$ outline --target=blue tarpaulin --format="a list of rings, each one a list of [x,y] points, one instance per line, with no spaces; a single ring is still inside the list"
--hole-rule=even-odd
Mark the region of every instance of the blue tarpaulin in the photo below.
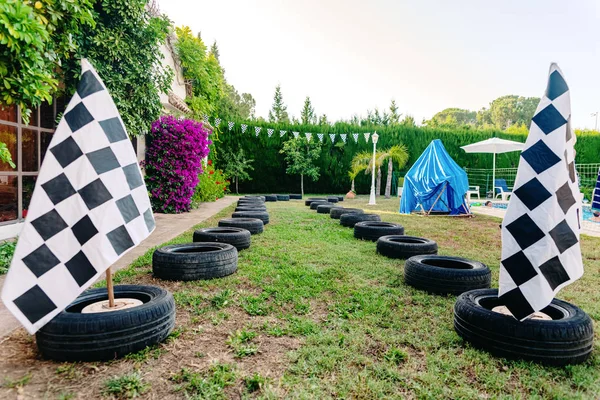
[[[469,213],[465,200],[465,195],[469,188],[467,174],[449,155],[440,140],[436,139],[430,144],[404,177],[404,188],[402,194],[399,212],[407,214],[413,211],[443,211],[448,212],[452,215]]]

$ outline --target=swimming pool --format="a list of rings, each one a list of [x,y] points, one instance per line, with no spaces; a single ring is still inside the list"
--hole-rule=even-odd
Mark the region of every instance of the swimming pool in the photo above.
[[[582,209],[583,213],[583,221],[591,222],[600,224],[600,222],[592,221],[593,214],[592,213],[591,206],[589,205],[583,205]],[[508,203],[492,203],[492,208],[501,209],[507,209]],[[484,202],[474,202],[469,204],[472,206],[476,207],[481,206],[483,207]]]

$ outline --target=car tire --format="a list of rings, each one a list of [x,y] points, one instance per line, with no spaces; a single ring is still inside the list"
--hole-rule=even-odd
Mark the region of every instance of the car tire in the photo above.
[[[233,227],[242,228],[247,230],[253,235],[262,233],[264,230],[264,225],[262,220],[254,218],[227,218],[225,219],[221,219],[218,224],[219,227]]]
[[[305,201],[305,206],[309,206],[313,203],[312,202],[318,201],[327,202],[327,199],[325,198],[310,198],[306,200]]]
[[[332,208],[330,212],[330,217],[333,219],[340,219],[340,218],[343,214],[356,213],[362,214],[364,211],[360,209],[354,208],[348,208],[339,207],[335,208]]]
[[[357,239],[373,241],[377,241],[380,237],[390,235],[404,235],[404,228],[401,224],[377,221],[363,221],[355,224],[354,229],[354,237]]]
[[[364,221],[381,221],[380,216],[376,214],[356,213],[347,213],[341,215],[340,220],[340,225],[353,228],[356,223]]]
[[[313,210],[317,210],[317,207],[321,205],[329,205],[330,203],[326,201],[313,201],[310,205],[310,209]]]
[[[407,259],[416,255],[437,254],[438,248],[437,243],[432,240],[424,238],[400,235],[381,236],[377,241],[377,252],[389,258],[402,259]]]
[[[242,228],[228,227],[218,227],[216,228],[202,228],[195,231],[193,235],[193,242],[217,242],[230,244],[235,247],[238,251],[249,248],[251,244],[251,233],[247,230]]]
[[[303,198],[302,194],[290,194],[290,199],[297,200],[301,200]]]
[[[327,201],[331,203],[337,203],[338,201],[338,197],[336,196],[329,196],[331,197],[327,197]]]
[[[342,196],[337,196],[338,202],[342,202],[344,201],[344,197]]]
[[[268,202],[276,202],[277,200],[277,196],[275,195],[266,195],[265,197],[265,201]]]
[[[114,290],[115,298],[133,298],[143,301],[142,305],[126,309],[100,313],[81,313],[82,308],[90,304],[108,299],[107,288],[92,289],[85,291],[66,308],[39,330],[36,334],[37,346],[41,355],[47,359],[72,362],[81,361],[109,361],[138,351],[161,342],[167,338],[175,326],[175,303],[171,293],[161,287],[134,285],[115,285]]]
[[[179,281],[205,280],[224,277],[234,273],[237,269],[238,253],[235,247],[226,243],[202,242],[195,243],[177,244],[163,247],[158,249],[153,253],[152,262],[153,273],[155,277],[166,280]]]
[[[252,211],[256,211],[265,212],[267,211],[266,207],[262,206],[239,206],[235,208],[235,212]]]
[[[579,308],[565,301],[553,299],[549,306],[540,311],[550,316],[553,320],[528,319],[520,322],[513,317],[492,311],[495,306],[503,305],[499,298],[497,289],[479,289],[466,292],[459,296],[454,307],[454,327],[459,336],[477,348],[487,351],[496,356],[512,359],[522,359],[554,366],[562,366],[581,363],[588,359],[593,349],[594,332],[591,318]]]
[[[332,209],[337,208],[339,207],[335,205],[330,203],[331,204],[324,204],[318,205],[316,209],[317,213],[322,214],[329,214]]]
[[[278,201],[288,201],[290,200],[290,196],[289,195],[285,195],[280,194],[276,195]]]
[[[447,294],[458,295],[467,291],[477,289],[489,288],[491,283],[491,273],[489,268],[483,263],[476,261],[458,257],[454,257],[434,255],[418,255],[410,258],[405,262],[404,269],[404,275],[405,283],[418,289],[437,294]]]
[[[264,211],[239,211],[232,214],[232,218],[251,218],[260,219],[263,223],[263,225],[267,225],[269,222],[269,216],[268,212]]]

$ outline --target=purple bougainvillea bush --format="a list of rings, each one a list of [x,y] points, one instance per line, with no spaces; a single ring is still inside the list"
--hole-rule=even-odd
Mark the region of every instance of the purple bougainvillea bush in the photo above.
[[[153,123],[147,142],[146,159],[143,164],[146,170],[146,183],[148,188],[153,209],[158,212],[169,213],[179,213],[189,211],[194,190],[199,180],[198,176],[202,173],[202,159],[208,155],[211,142],[208,138],[211,131],[200,122],[188,119],[180,119],[170,116],[163,116]]]

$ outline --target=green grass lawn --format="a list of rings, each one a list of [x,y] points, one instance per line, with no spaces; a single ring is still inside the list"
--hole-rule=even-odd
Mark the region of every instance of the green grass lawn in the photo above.
[[[454,332],[452,311],[455,297],[433,296],[406,286],[402,279],[403,262],[377,255],[374,243],[354,240],[352,229],[341,227],[338,221],[305,208],[303,201],[267,203],[271,221],[263,234],[253,236],[251,248],[240,253],[238,273],[220,280],[170,284],[151,278],[151,251],[115,277],[119,283],[145,283],[164,286],[173,292],[178,306],[177,328],[167,343],[111,363],[60,364],[36,359],[35,343],[21,330],[0,347],[0,372],[6,375],[0,398],[20,389],[35,398],[63,398],[126,397],[134,394],[154,398],[344,398],[420,398],[443,399],[474,398],[597,398],[600,391],[600,358],[597,344],[591,358],[583,365],[556,368],[496,358],[469,346]],[[381,214],[382,220],[404,224],[407,235],[421,236],[436,240],[442,255],[455,255],[482,261],[493,270],[493,287],[497,285],[501,245],[498,219],[479,216],[470,219],[458,218],[403,216],[397,213],[398,199],[381,200],[373,210]],[[560,297],[583,308],[593,318],[597,331],[600,318],[600,238],[583,237],[582,242],[586,272],[582,279],[560,292]],[[341,203],[345,207],[367,208],[367,197]],[[233,211],[233,206],[200,226],[212,226]],[[172,243],[191,241],[190,231]]]

